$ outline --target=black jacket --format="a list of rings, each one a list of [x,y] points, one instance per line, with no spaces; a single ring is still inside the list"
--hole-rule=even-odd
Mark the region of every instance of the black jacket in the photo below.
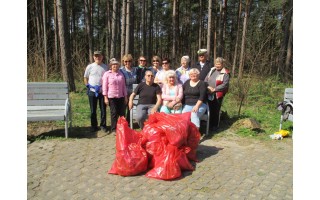
[[[197,68],[200,72],[200,76],[199,79],[203,81],[204,81],[204,80],[212,67],[213,67],[211,62],[208,60],[206,60],[206,61],[201,71],[201,67],[200,62],[197,62],[193,67],[193,68]]]

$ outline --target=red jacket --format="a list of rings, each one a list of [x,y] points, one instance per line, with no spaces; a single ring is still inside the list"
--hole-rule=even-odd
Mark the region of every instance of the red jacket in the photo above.
[[[216,78],[216,86],[218,86],[222,84],[224,80],[225,74],[229,74],[229,70],[225,68],[221,68],[223,69],[221,70],[219,75]],[[224,97],[224,96],[228,91],[228,87],[223,90],[214,92],[216,93],[216,98],[218,99]],[[216,69],[215,67],[212,67],[206,78],[206,80],[207,82],[209,78]]]

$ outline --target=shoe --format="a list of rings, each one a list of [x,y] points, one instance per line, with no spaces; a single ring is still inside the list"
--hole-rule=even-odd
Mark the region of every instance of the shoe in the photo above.
[[[104,137],[108,134],[102,131],[98,131],[100,132],[97,132],[97,138],[98,138]]]
[[[91,127],[91,132],[95,132],[100,130],[99,129],[98,127]]]
[[[106,133],[108,132],[107,129],[107,127],[105,126],[100,126],[100,130],[101,130]]]

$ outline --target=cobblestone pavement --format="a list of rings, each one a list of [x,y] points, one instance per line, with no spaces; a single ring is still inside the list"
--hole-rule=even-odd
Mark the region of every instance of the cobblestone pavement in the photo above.
[[[115,158],[115,136],[108,135],[102,138],[94,138],[59,140],[53,139],[36,141],[28,145],[27,154],[28,158],[27,181],[28,199],[101,199],[185,199],[255,199],[293,199],[293,153],[292,142],[290,138],[279,141],[259,141],[233,137],[229,138],[207,139],[200,143],[197,154],[200,162],[195,163],[196,169],[192,172],[188,171],[184,172],[181,178],[171,181],[166,181],[148,178],[144,174],[130,177],[107,174]]]

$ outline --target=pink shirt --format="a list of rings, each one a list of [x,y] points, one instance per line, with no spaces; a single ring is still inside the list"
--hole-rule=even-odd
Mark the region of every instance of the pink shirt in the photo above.
[[[183,89],[181,84],[179,83],[174,86],[175,95],[173,96],[170,95],[170,90],[168,84],[164,84],[162,88],[162,95],[163,105],[165,105],[169,102],[167,101],[172,101],[177,102],[174,100],[178,97],[181,100],[183,96]]]
[[[102,78],[102,93],[103,95],[108,97],[109,98],[119,98],[127,96],[127,92],[125,82],[125,78],[123,74],[119,71],[117,72],[113,72],[110,70],[105,72]]]

